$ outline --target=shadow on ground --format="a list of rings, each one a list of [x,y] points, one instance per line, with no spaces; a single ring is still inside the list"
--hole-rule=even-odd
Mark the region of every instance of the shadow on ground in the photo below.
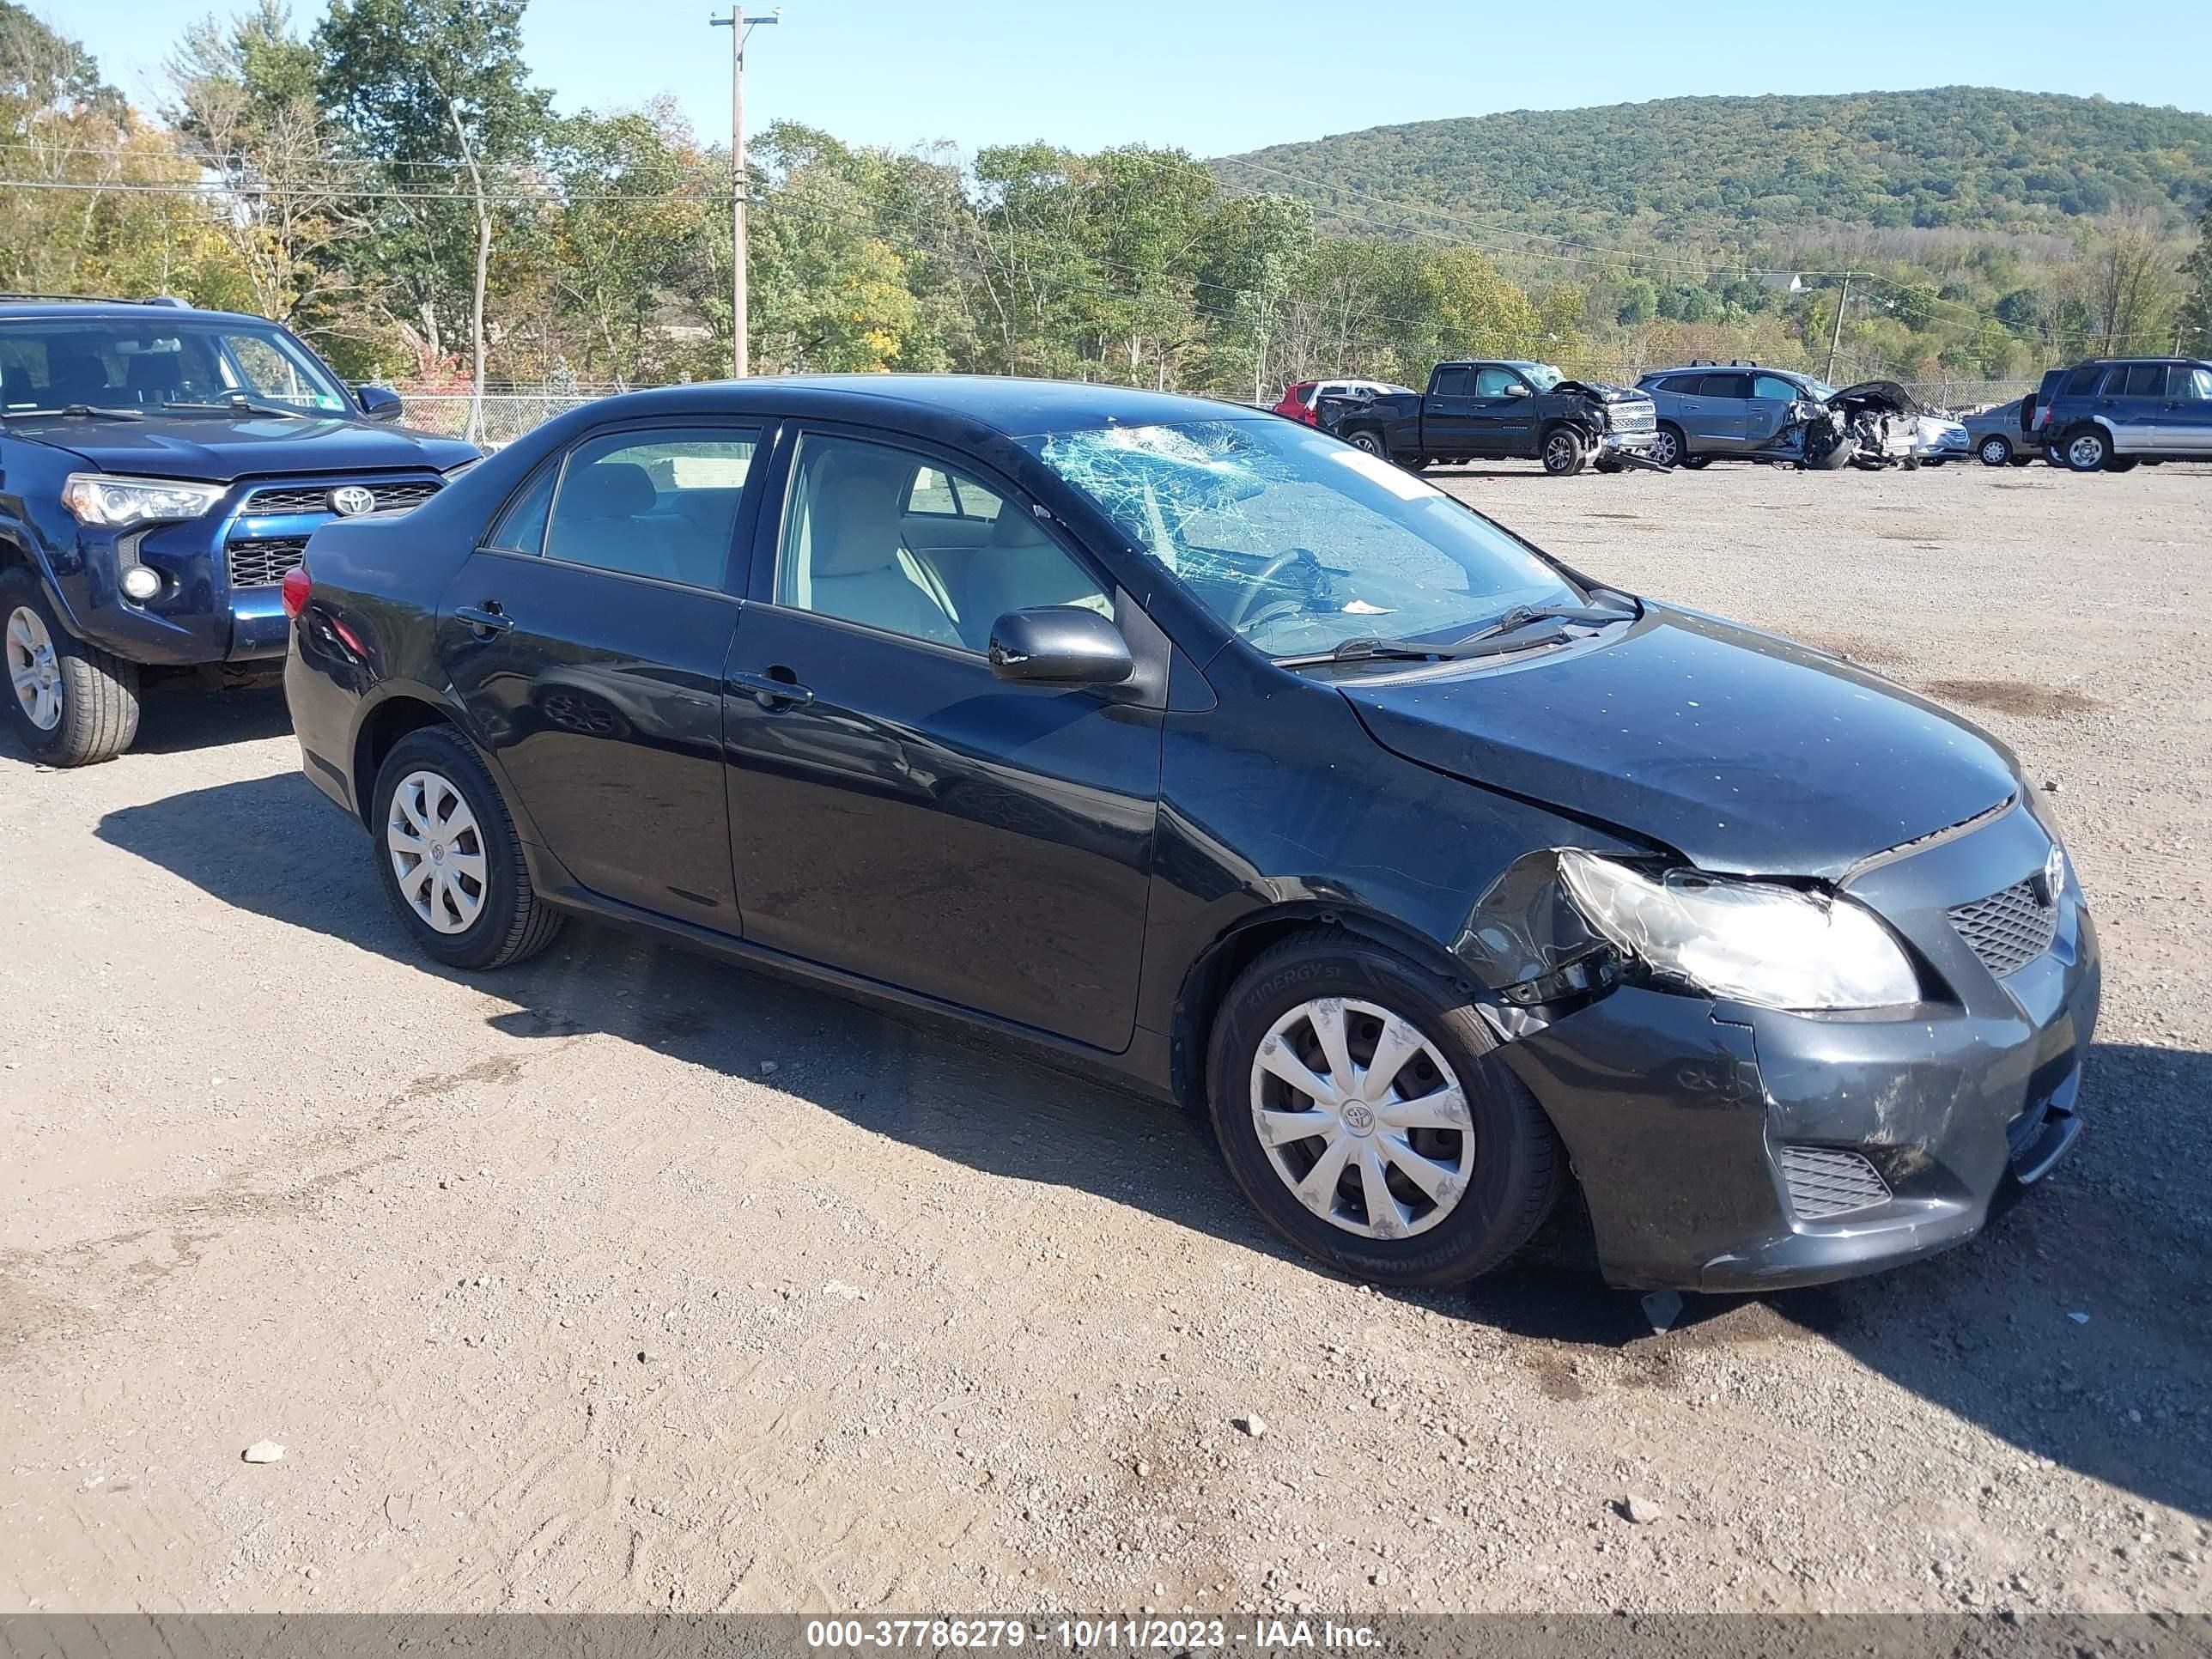
[[[1525,1337],[1539,1370],[1592,1347],[1650,1352],[1659,1364],[1687,1345],[1743,1346],[1817,1336],[1907,1389],[2031,1452],[2161,1503],[2212,1516],[2212,1307],[2202,1247],[2212,1194],[2187,1118],[2212,1101],[2212,1054],[2100,1043],[2088,1063],[2089,1128],[2075,1157],[1968,1246],[1873,1279],[1758,1297],[1689,1297],[1670,1332],[1654,1335],[1636,1298],[1599,1282],[1569,1206],[1522,1262],[1462,1292],[1419,1297],[1423,1304]],[[603,927],[576,924],[540,959],[497,976],[497,989],[520,1007],[489,1023],[520,1039],[605,1032],[722,1073],[753,1074],[772,1060],[776,1085],[885,1135],[998,1175],[1089,1191],[1248,1249],[1286,1254],[1238,1200],[1200,1124],[1182,1112],[915,1015],[884,1013]],[[410,962],[419,962],[376,883],[366,837],[297,774],[211,787],[107,815],[100,837],[179,875],[223,902]]]

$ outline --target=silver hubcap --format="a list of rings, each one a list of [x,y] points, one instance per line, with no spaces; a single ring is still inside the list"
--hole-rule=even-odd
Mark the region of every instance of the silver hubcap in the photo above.
[[[1663,465],[1673,465],[1677,459],[1677,447],[1672,434],[1662,430],[1656,434],[1651,450],[1652,459]]]
[[[1982,447],[1981,455],[1985,463],[1991,465],[2002,465],[2008,459],[2009,452],[2008,445],[2002,439],[1992,439],[1986,441]]]
[[[1400,1238],[1427,1231],[1450,1214],[1466,1194],[1475,1153],[1469,1110],[1460,1082],[1441,1052],[1412,1023],[1371,1002],[1324,997],[1301,1004],[1277,1020],[1258,1045],[1250,1077],[1252,1115],[1258,1138],[1279,1177],[1305,1207],[1345,1231],[1368,1237]]]
[[[2086,469],[2100,465],[2102,459],[2102,446],[2100,441],[2093,437],[2084,436],[2075,441],[2069,448],[2069,459],[2075,466]]]
[[[415,771],[404,778],[392,796],[387,822],[387,849],[402,896],[420,918],[441,933],[456,934],[466,931],[481,915],[486,896],[486,860],[479,828],[465,799],[448,780],[431,771]]]
[[[54,730],[60,722],[63,708],[62,669],[51,635],[40,616],[27,606],[18,606],[9,615],[5,631],[5,661],[14,696],[33,727],[43,732]]]

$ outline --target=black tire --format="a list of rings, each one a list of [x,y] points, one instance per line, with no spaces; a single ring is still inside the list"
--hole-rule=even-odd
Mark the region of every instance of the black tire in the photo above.
[[[1394,1287],[1438,1287],[1461,1285],[1497,1267],[1518,1251],[1549,1215],[1565,1182],[1565,1155],[1549,1121],[1534,1098],[1497,1056],[1488,1029],[1459,988],[1379,945],[1325,926],[1303,931],[1266,951],[1233,983],[1218,1012],[1208,1053],[1208,1106],[1213,1127],[1232,1176],[1269,1226],[1291,1243],[1352,1277]],[[1413,1130],[1443,1136],[1449,1146],[1470,1134],[1476,1152],[1462,1195],[1447,1214],[1405,1236],[1374,1237],[1337,1225],[1300,1202],[1263,1147],[1255,1125],[1252,1078],[1260,1045],[1277,1023],[1310,1000],[1331,997],[1370,1002],[1410,1023],[1457,1075],[1470,1116],[1465,1130]],[[1456,1151],[1428,1151],[1430,1157],[1457,1158]],[[1395,1197],[1418,1192],[1409,1182]]]
[[[1662,422],[1658,425],[1650,453],[1651,459],[1666,467],[1688,464],[1689,453],[1686,439],[1680,428],[1671,422]]]
[[[2011,442],[2001,434],[1991,434],[1982,439],[1977,447],[1978,456],[1985,466],[1998,467],[2014,464],[2015,458]]]
[[[1590,459],[1589,447],[1582,434],[1571,426],[1558,425],[1546,431],[1540,439],[1540,458],[1546,474],[1555,477],[1571,477],[1580,473]]]
[[[2066,434],[2056,450],[2063,463],[2069,470],[2080,473],[2088,473],[2104,471],[2114,458],[2110,437],[2101,428],[2093,424],[2087,424],[2074,428]]]
[[[2139,458],[2124,457],[2115,457],[2106,464],[2104,470],[2109,472],[2122,473],[2131,471],[2142,463]]]
[[[1693,471],[1702,471],[1710,466],[1715,458],[1709,455],[1686,454],[1678,464],[1682,468]]]
[[[1374,428],[1358,428],[1344,434],[1347,442],[1370,454],[1388,459],[1386,446],[1381,433]]]
[[[140,713],[138,667],[70,635],[59,622],[30,570],[17,566],[0,574],[0,656],[10,672],[0,691],[12,730],[36,762],[57,768],[79,767],[111,760],[128,748],[137,734]],[[52,675],[46,683],[60,699],[52,725],[40,725],[15,690],[12,676],[18,668]],[[19,631],[16,619],[20,612],[26,620]],[[31,647],[19,663],[18,653]]]
[[[504,800],[474,747],[451,726],[431,726],[407,733],[392,747],[374,784],[369,826],[374,840],[374,860],[388,899],[416,945],[430,957],[450,966],[479,971],[517,963],[544,949],[559,932],[565,918],[537,897]],[[461,797],[473,818],[484,872],[481,908],[460,932],[443,932],[433,927],[404,896],[386,837],[396,811],[394,798],[404,781],[421,772],[443,779]]]
[[[1594,463],[1594,470],[1600,474],[1614,475],[1621,473],[1627,470],[1626,463],[1615,459],[1600,459]]]
[[[2035,458],[2031,454],[2017,453],[2010,457],[2009,465],[2014,467],[2025,467],[2033,464]]]
[[[1846,437],[1838,441],[1834,447],[1815,458],[1808,458],[1803,465],[1809,470],[1831,471],[1841,470],[1855,462],[1859,455],[1856,440]],[[1877,468],[1880,463],[1875,462],[1871,465]]]

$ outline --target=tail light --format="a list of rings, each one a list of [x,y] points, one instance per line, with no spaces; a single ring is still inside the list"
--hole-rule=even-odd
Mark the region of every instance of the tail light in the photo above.
[[[283,609],[287,618],[296,618],[307,605],[312,591],[312,580],[303,562],[289,569],[282,578],[280,594]]]

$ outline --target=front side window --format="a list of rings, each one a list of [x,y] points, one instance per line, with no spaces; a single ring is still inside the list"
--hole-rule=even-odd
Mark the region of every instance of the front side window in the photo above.
[[[2212,403],[2212,368],[2177,366],[2171,374],[2169,397],[2174,400],[2184,402]]]
[[[342,386],[304,346],[276,327],[186,320],[151,308],[146,319],[29,319],[0,325],[0,398],[10,410],[65,409],[75,404],[100,409],[160,410],[181,414],[227,409],[235,398],[305,414],[349,413],[354,406]]]
[[[1142,552],[1174,575],[1225,625],[1277,656],[1328,651],[1352,638],[1456,639],[1519,604],[1577,604],[1580,598],[1553,567],[1499,529],[1429,483],[1329,436],[1285,422],[1228,419],[1148,426],[1087,428],[1024,439],[1023,446],[1095,503]]]
[[[1007,611],[1075,604],[1111,614],[1103,587],[1047,533],[1032,512],[966,474],[897,446],[811,434],[803,441],[787,496],[777,571],[775,603],[918,640],[978,652],[987,649],[994,623]],[[956,501],[971,539],[942,535],[946,501]]]
[[[1760,374],[1753,378],[1753,394],[1755,398],[1793,401],[1802,396],[1795,385],[1777,376]]]
[[[725,586],[734,526],[756,447],[755,434],[724,428],[671,428],[625,430],[587,439],[572,450],[562,468],[545,531],[544,555],[562,562],[713,589]]]
[[[1504,398],[1523,395],[1528,389],[1522,379],[1511,370],[1492,365],[1477,370],[1475,377],[1474,395],[1480,398]]]

